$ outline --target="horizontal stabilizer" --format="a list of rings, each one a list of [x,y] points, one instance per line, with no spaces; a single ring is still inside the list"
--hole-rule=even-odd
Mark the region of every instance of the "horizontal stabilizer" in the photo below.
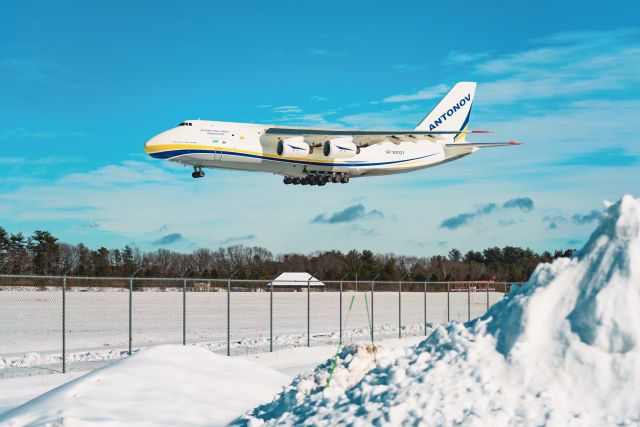
[[[506,142],[501,142],[479,143],[459,143],[445,144],[445,148],[489,148],[496,147],[509,146],[522,145],[522,143],[514,141],[510,141]]]

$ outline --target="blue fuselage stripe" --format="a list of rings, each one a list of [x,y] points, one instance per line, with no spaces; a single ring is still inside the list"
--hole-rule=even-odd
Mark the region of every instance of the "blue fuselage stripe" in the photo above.
[[[193,154],[210,154],[227,155],[254,158],[272,161],[276,161],[288,163],[320,166],[341,167],[350,167],[377,166],[401,163],[411,161],[418,160],[436,155],[437,153],[430,154],[418,157],[408,159],[384,162],[366,163],[357,162],[349,163],[328,163],[308,161],[274,158],[251,154],[224,151],[220,150],[219,151],[190,149],[186,149],[184,150],[174,150],[152,153],[150,155],[155,158],[162,159],[170,159],[175,157]]]

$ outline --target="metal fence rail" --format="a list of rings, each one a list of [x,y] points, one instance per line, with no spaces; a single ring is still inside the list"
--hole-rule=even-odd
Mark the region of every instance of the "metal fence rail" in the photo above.
[[[483,314],[511,288],[512,283],[477,282],[355,281],[323,281],[320,286],[311,281],[275,281],[231,279],[66,277],[0,275],[0,378],[73,370],[89,370],[128,356],[142,348],[162,344],[198,345],[223,354],[234,355],[275,350],[279,348],[424,335],[437,325],[452,321],[468,321]]]

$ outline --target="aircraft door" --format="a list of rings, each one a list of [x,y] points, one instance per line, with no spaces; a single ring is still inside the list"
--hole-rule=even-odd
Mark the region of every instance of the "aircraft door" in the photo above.
[[[221,139],[218,144],[216,144],[215,160],[218,161],[229,160],[230,158],[228,154],[230,149],[234,146],[228,135],[226,137]]]
[[[213,151],[212,152],[214,161],[219,161],[221,160],[222,150],[221,148],[222,140],[215,139],[212,143],[213,147]]]

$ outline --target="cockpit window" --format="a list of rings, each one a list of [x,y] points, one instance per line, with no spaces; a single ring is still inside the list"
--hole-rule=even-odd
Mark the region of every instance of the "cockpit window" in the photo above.
[[[187,122],[183,122],[178,125],[179,126],[192,126],[192,123]]]

